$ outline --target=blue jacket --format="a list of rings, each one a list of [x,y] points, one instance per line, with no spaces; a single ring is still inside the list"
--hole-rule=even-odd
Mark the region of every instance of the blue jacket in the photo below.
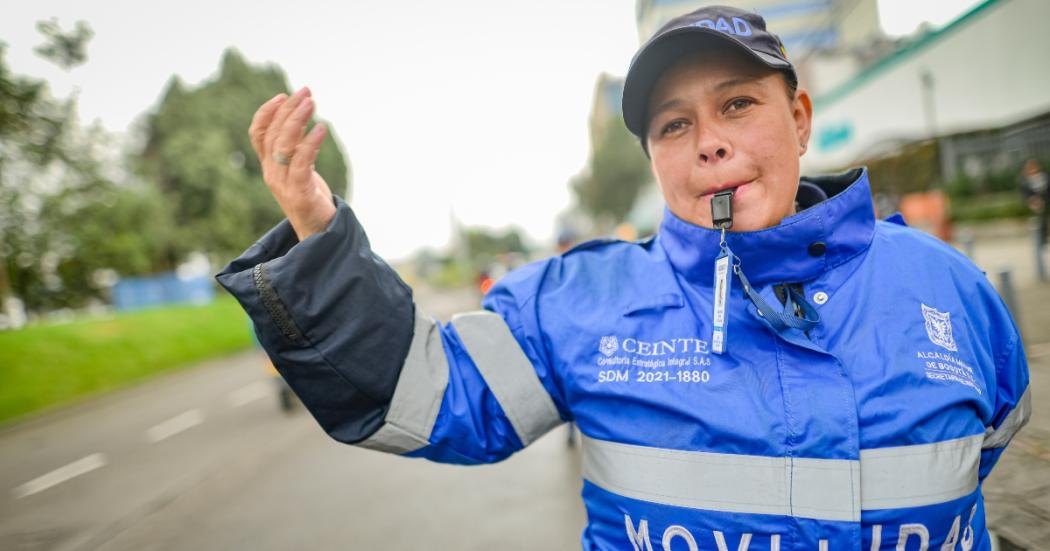
[[[583,436],[583,497],[589,520],[581,538],[583,549],[698,550],[990,549],[980,485],[1013,435],[1024,425],[1030,411],[1027,366],[1018,332],[1006,308],[981,271],[943,242],[894,222],[875,221],[866,172],[858,170],[839,176],[805,180],[830,196],[767,230],[727,234],[727,241],[757,298],[750,298],[736,276],[728,294],[726,352],[716,355],[711,348],[714,267],[720,234],[685,222],[667,211],[657,237],[641,243],[595,242],[509,273],[484,298],[485,311],[454,316],[450,324],[436,323],[413,306],[410,289],[372,251],[351,210],[337,198],[337,216],[326,230],[299,243],[285,221],[219,274],[218,280],[237,297],[253,319],[265,349],[324,429],[339,441],[405,455],[463,464],[498,462],[564,421],[575,420]],[[760,302],[793,318],[796,310],[817,323],[801,327],[773,323],[755,307]]]

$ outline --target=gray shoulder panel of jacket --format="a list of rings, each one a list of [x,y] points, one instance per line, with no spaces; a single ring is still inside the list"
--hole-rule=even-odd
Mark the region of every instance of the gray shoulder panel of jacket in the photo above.
[[[471,358],[514,428],[523,445],[527,446],[548,431],[562,422],[555,404],[541,382],[533,366],[502,317],[492,312],[482,311],[453,316],[452,323]]]

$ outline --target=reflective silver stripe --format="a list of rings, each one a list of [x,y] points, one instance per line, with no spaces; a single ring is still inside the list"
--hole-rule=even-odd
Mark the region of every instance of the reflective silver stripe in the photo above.
[[[946,502],[967,495],[977,488],[981,446],[985,435],[979,434],[974,436],[928,444],[861,450],[861,481],[862,503],[864,509],[888,509],[923,506]]]
[[[431,319],[422,314],[417,307],[412,341],[400,374],[391,403],[383,424],[377,432],[357,445],[368,448],[393,453],[405,453],[417,450],[427,445],[448,383],[448,364],[443,347],[439,326]]]
[[[823,518],[839,520],[859,521],[862,507],[861,480],[861,465],[856,461],[807,458],[791,458],[789,471],[792,477],[791,507],[794,515],[807,518]]]
[[[859,474],[857,461],[757,456],[674,450],[615,443],[583,436],[583,477],[609,491],[623,496],[662,504],[724,512],[799,516],[824,520],[857,522],[860,518]]]
[[[367,439],[355,445],[383,452],[400,454],[415,451],[428,445],[428,441],[408,432],[389,422],[385,422],[380,428]]]
[[[490,312],[476,312],[453,316],[452,323],[471,358],[502,408],[523,444],[527,445],[561,422],[556,406],[538,378],[534,368],[501,316]]]
[[[988,427],[987,426],[983,446],[984,449],[1000,448],[1006,446],[1012,438],[1028,421],[1031,414],[1031,403],[1030,386],[1024,392],[1021,398],[1013,409],[1004,420],[998,428]]]
[[[583,437],[583,476],[589,481],[617,495],[662,504],[724,512],[789,515],[820,520],[859,521],[861,510],[915,507],[941,503],[967,495],[976,489],[982,434],[969,437],[930,444],[862,450],[860,461],[758,456],[675,450],[624,444]]]

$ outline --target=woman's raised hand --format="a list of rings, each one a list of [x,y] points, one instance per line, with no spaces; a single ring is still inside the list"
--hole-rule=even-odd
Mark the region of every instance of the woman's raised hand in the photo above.
[[[308,88],[304,87],[290,97],[282,93],[263,104],[255,113],[249,131],[252,144],[260,160],[265,182],[301,241],[310,235],[324,230],[336,213],[331,190],[325,181],[314,169],[315,159],[328,131],[323,123],[316,124],[309,133],[304,134],[306,126],[313,114],[315,105]]]

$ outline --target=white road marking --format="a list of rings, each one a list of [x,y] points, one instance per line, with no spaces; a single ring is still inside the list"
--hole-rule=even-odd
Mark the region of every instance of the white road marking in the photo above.
[[[23,484],[12,491],[16,499],[25,497],[42,491],[80,475],[84,474],[99,468],[106,464],[105,456],[100,453],[94,453],[52,471]]]
[[[228,396],[230,406],[234,408],[242,406],[258,399],[264,398],[270,394],[272,390],[271,381],[257,381],[232,391]]]
[[[147,430],[147,437],[151,443],[156,443],[202,423],[204,419],[204,416],[200,409],[192,409],[161,423]]]

